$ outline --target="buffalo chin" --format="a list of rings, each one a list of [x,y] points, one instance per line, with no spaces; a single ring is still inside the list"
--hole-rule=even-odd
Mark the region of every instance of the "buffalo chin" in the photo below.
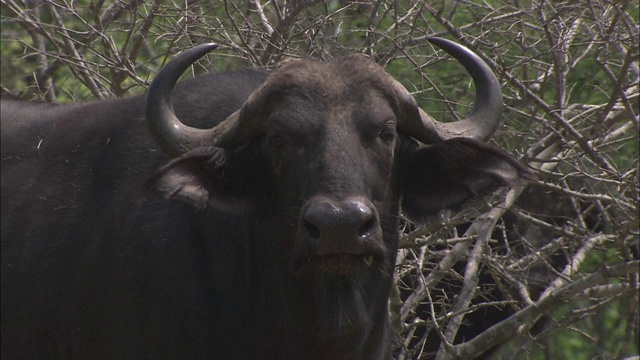
[[[344,254],[313,257],[300,266],[296,272],[296,282],[301,301],[299,305],[307,331],[318,336],[353,335],[358,332],[365,333],[371,328],[373,319],[372,314],[374,310],[368,300],[374,295],[374,279],[380,275],[376,270],[375,262],[369,257],[364,255]]]

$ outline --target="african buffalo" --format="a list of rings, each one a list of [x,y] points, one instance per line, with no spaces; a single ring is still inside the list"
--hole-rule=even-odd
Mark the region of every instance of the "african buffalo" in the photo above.
[[[474,110],[464,121],[440,124],[420,109],[405,88],[363,55],[344,56],[325,64],[310,60],[291,61],[269,74],[261,70],[206,75],[174,85],[182,72],[216,45],[201,45],[182,53],[164,67],[152,83],[145,101],[142,97],[59,106],[2,99],[2,249],[2,358],[36,358],[381,359],[390,357],[390,335],[387,305],[394,269],[400,211],[418,222],[445,208],[455,208],[481,193],[533,177],[529,171],[508,155],[479,141],[488,139],[499,124],[502,102],[500,85],[488,66],[467,48],[436,37],[430,40],[460,61],[472,75],[477,89]]]

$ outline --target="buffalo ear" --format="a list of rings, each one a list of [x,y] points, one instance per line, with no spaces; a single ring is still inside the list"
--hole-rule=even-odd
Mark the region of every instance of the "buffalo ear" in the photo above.
[[[494,190],[500,186],[512,186],[521,181],[536,179],[535,175],[509,155],[498,149],[472,139],[462,138],[456,138],[432,145],[420,146],[413,144],[406,149],[401,167],[402,189],[402,207],[406,215],[415,220],[420,220],[431,215],[435,215],[442,209],[455,209],[464,204],[468,200]]]
[[[244,188],[255,179],[248,179],[243,169],[250,169],[255,167],[243,163],[244,157],[240,151],[231,151],[216,147],[199,147],[188,152],[179,157],[174,159],[160,169],[143,185],[142,194],[147,195],[153,192],[162,194],[165,199],[176,199],[187,203],[200,210],[209,208],[229,214],[239,215],[253,210],[254,205],[251,199],[252,191]]]

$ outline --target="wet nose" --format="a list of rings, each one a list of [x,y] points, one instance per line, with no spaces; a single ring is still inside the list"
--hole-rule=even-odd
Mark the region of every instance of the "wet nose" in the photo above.
[[[303,211],[301,219],[301,227],[308,241],[316,245],[319,253],[362,253],[362,244],[371,237],[378,235],[381,231],[377,211],[371,202],[366,199],[354,197],[339,201],[323,198],[311,199]]]

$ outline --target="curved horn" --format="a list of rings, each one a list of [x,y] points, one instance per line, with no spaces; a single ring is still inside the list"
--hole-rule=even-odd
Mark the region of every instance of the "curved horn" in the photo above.
[[[396,87],[401,87],[398,91],[402,99],[410,107],[415,107],[412,115],[406,117],[399,127],[406,133],[425,143],[438,142],[447,139],[458,137],[472,138],[486,142],[496,130],[500,123],[502,108],[502,94],[500,84],[490,68],[480,57],[464,46],[445,39],[433,37],[428,39],[432,43],[441,48],[458,60],[466,69],[473,79],[476,89],[476,97],[474,106],[471,112],[464,120],[448,123],[439,123],[421,109],[417,108],[415,101],[408,92],[400,83],[396,83]]]
[[[217,44],[210,43],[196,46],[179,54],[162,68],[150,85],[146,99],[146,120],[149,131],[161,148],[172,157],[178,156],[186,151],[203,143],[210,139],[210,131],[194,128],[183,124],[175,115],[172,102],[172,91],[177,81],[184,71],[192,64],[207,53],[216,48]]]
[[[232,114],[213,128],[207,129],[201,129],[188,126],[181,122],[175,114],[172,103],[172,94],[173,88],[181,75],[190,65],[210,51],[216,48],[216,44],[210,43],[196,46],[179,54],[162,68],[151,84],[146,99],[146,120],[149,130],[156,141],[164,151],[172,157],[176,157],[193,148],[204,145],[212,145],[230,148],[236,147],[252,139],[260,133],[261,127],[256,123],[249,123],[253,117],[253,111],[260,95],[259,89],[250,96],[241,109]]]

